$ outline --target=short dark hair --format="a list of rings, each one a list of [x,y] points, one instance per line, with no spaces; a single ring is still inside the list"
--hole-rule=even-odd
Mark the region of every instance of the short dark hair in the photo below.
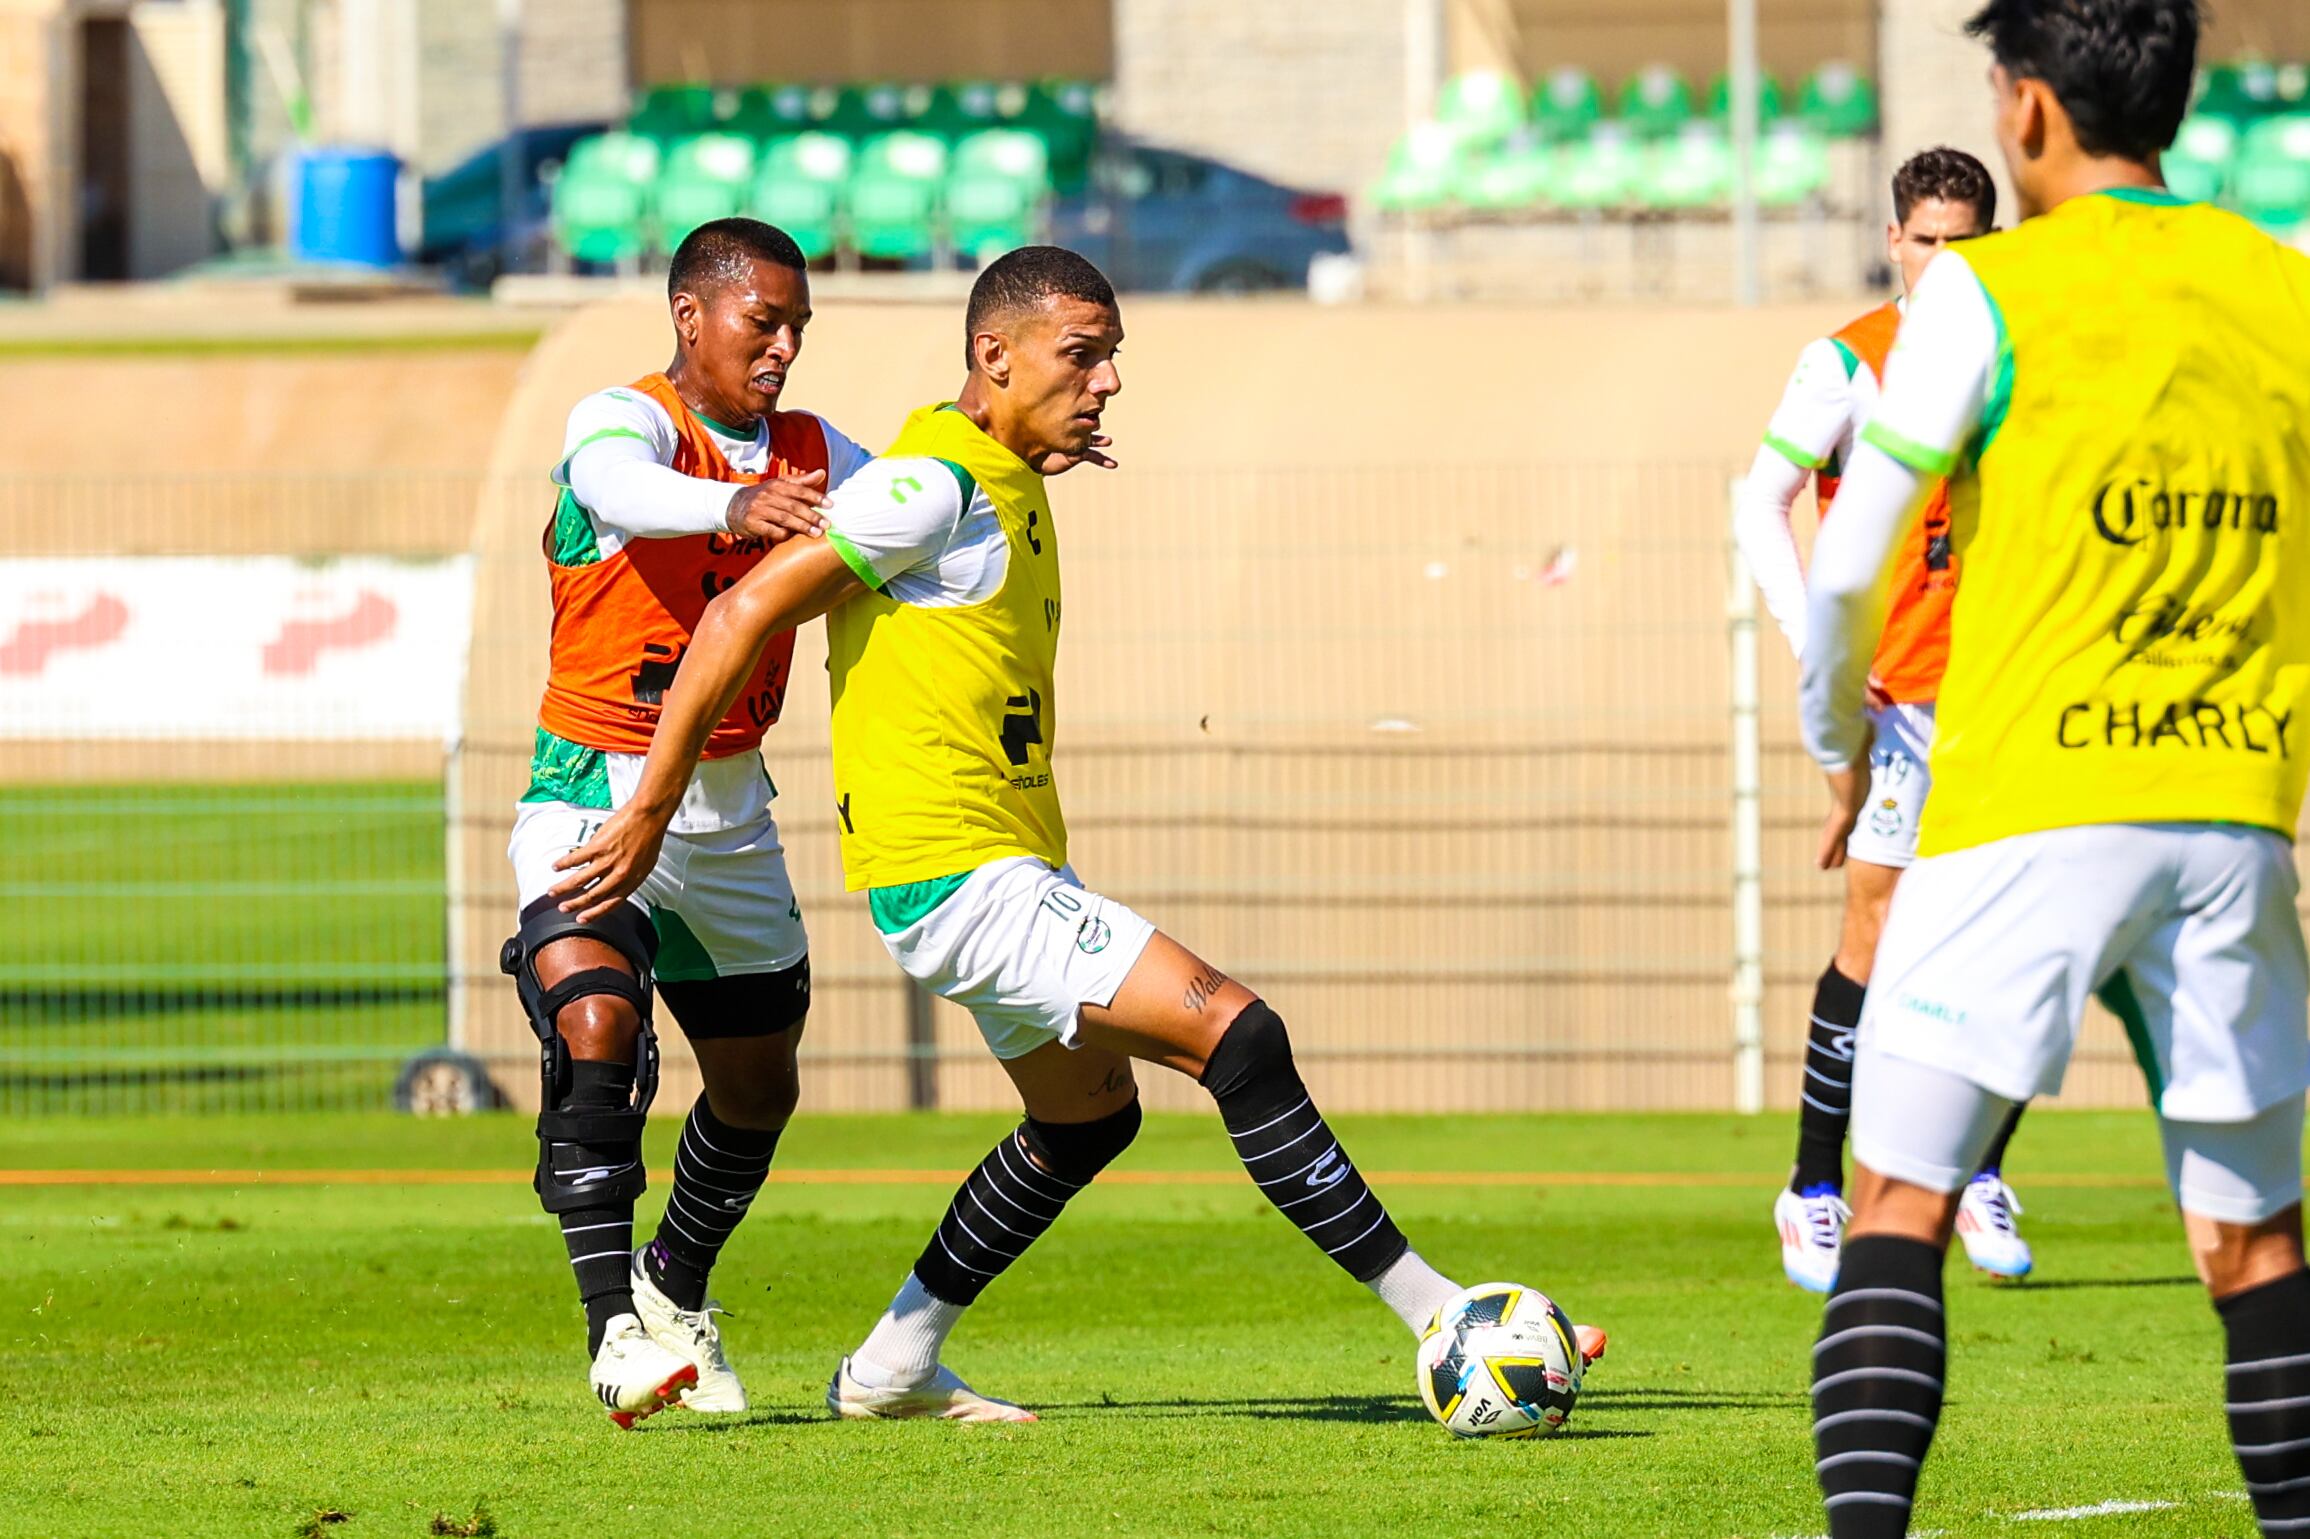
[[[2191,100],[2201,20],[2199,0],[1991,0],[1967,25],[1968,34],[1987,43],[1998,64],[2015,77],[2042,80],[2071,118],[2079,146],[2088,154],[2147,162],[2171,145]]]
[[[1117,304],[1113,285],[1094,263],[1067,248],[1045,245],[1016,248],[993,261],[976,277],[966,310],[966,361],[972,361],[972,338],[1009,317],[1039,308],[1053,298],[1063,298],[1111,308]]]
[[[1975,210],[1979,227],[1985,231],[1995,223],[1997,196],[1995,184],[1985,165],[1971,154],[1944,145],[1917,153],[1900,166],[1891,183],[1897,223],[1905,224],[1918,203],[1935,200],[1968,204]]]
[[[735,216],[712,220],[695,228],[682,239],[674,253],[668,277],[668,296],[683,292],[699,293],[743,277],[746,266],[755,261],[764,261],[799,272],[807,272],[807,262],[797,243],[784,230],[755,219]]]

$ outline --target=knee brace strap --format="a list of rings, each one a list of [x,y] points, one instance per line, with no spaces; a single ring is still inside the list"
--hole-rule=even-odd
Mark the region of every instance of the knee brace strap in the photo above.
[[[1059,1179],[1075,1185],[1088,1184],[1131,1145],[1142,1124],[1142,1109],[1136,1096],[1125,1107],[1089,1123],[1054,1124],[1029,1117],[1022,1124],[1022,1138],[1037,1163]]]
[[[655,1095],[660,1059],[652,1019],[652,971],[659,938],[640,908],[625,903],[598,921],[581,922],[559,910],[549,898],[541,898],[524,909],[518,931],[501,949],[500,970],[513,977],[526,1017],[541,1045],[541,1108],[558,1111],[569,1084],[567,1048],[558,1028],[558,1013],[579,999],[605,995],[622,999],[634,1007],[640,1022],[636,1064],[635,1111],[645,1114]],[[535,960],[546,946],[575,936],[595,940],[614,948],[634,969],[632,976],[613,968],[594,968],[575,973],[548,989],[538,979]]]

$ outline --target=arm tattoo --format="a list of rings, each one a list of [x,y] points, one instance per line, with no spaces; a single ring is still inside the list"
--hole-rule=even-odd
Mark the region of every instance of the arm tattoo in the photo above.
[[[1182,1004],[1188,1010],[1200,1013],[1204,1007],[1228,981],[1225,975],[1215,967],[1205,962],[1200,973],[1190,981],[1182,996]]]

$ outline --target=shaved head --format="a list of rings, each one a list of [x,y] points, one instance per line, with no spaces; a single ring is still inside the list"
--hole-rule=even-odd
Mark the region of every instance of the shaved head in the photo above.
[[[972,339],[985,332],[1006,330],[1021,316],[1039,312],[1056,300],[1072,300],[1110,311],[1117,306],[1113,286],[1094,264],[1073,251],[1053,246],[1028,246],[1006,253],[981,272],[973,286],[966,313],[966,360],[973,358]]]
[[[709,221],[690,232],[680,243],[673,256],[668,277],[668,296],[684,292],[703,294],[749,278],[754,264],[761,261],[799,273],[807,270],[806,258],[795,241],[783,230],[758,220],[740,216]]]

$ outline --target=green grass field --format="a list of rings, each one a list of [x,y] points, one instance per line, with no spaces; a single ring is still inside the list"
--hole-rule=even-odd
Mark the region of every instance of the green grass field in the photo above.
[[[531,1133],[511,1116],[424,1123],[375,1116],[14,1121],[0,1125],[0,1170],[497,1170],[487,1183],[10,1185],[0,1203],[0,1391],[21,1439],[0,1470],[0,1534],[365,1537],[490,1531],[509,1539],[625,1533],[979,1535],[1021,1534],[1813,1536],[1823,1529],[1810,1479],[1806,1366],[1819,1303],[1782,1283],[1766,1213],[1790,1134],[1783,1117],[1342,1118],[1342,1133],[1423,1251],[1466,1282],[1501,1277],[1540,1285],[1614,1336],[1566,1435],[1543,1443],[1457,1444],[1426,1419],[1413,1392],[1410,1338],[1237,1180],[1160,1181],[1160,1175],[1234,1168],[1214,1121],[1154,1117],[1138,1145],[980,1305],[954,1339],[949,1360],[982,1387],[1040,1409],[1041,1424],[1015,1428],[833,1423],[819,1402],[828,1371],[873,1320],[949,1195],[937,1182],[783,1182],[765,1192],[717,1272],[728,1343],[757,1404],[743,1419],[667,1413],[631,1435],[615,1432],[586,1393],[580,1319],[558,1237],[524,1187]],[[2163,1191],[2148,1116],[2037,1112],[2013,1155],[2043,1281],[2014,1290],[1952,1270],[1952,1394],[1920,1506],[1919,1529],[1954,1535],[2242,1536],[2252,1532],[2218,1410],[2220,1332],[2194,1283]],[[962,1170],[1008,1125],[1003,1117],[815,1118],[804,1115],[780,1151],[780,1171]],[[1566,1172],[1548,1182],[1387,1179],[1413,1173]],[[664,1169],[677,1119],[656,1118],[653,1163]],[[1664,1179],[1605,1185],[1615,1171]]]
[[[0,960],[0,1106],[20,1113],[284,1107],[386,1107],[397,1067],[414,1050],[441,1042],[445,1017],[444,838],[442,791],[436,782],[311,785],[28,787],[0,791],[0,898],[17,925],[7,960]]]

